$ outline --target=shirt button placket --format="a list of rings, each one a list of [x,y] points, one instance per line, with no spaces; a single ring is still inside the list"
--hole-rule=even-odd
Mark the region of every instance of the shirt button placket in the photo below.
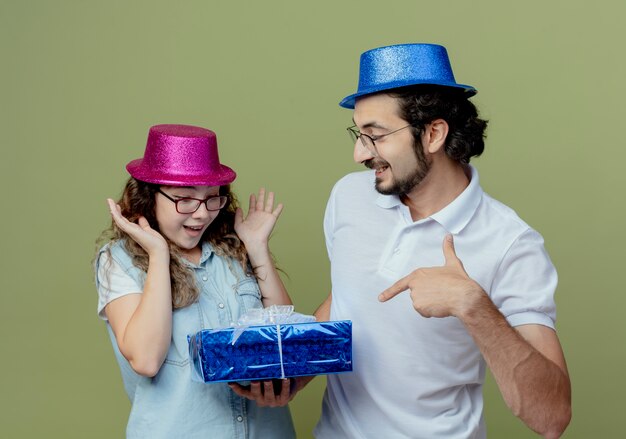
[[[239,403],[235,405],[233,412],[235,423],[235,436],[238,438],[246,438],[248,437],[246,417],[246,408],[245,406],[246,402],[243,398],[239,398]]]

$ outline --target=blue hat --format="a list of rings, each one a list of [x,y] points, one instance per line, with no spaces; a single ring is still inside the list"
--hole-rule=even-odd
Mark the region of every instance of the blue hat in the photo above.
[[[344,98],[339,105],[345,108],[353,109],[357,98],[381,91],[418,84],[424,84],[445,86],[465,90],[466,96],[470,97],[476,94],[476,89],[471,86],[456,83],[445,46],[431,44],[400,44],[373,49],[363,53],[360,58],[360,71],[358,88],[357,92]]]

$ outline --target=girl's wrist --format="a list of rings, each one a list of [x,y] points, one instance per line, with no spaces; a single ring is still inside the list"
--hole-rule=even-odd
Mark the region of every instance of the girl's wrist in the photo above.
[[[159,262],[161,262],[169,264],[170,260],[170,254],[169,249],[165,248],[167,249],[154,249],[148,252],[148,256],[150,261]]]
[[[254,240],[246,239],[248,240],[241,239],[247,250],[248,249],[255,251],[255,250],[264,249],[268,251],[269,247],[269,242],[267,239],[259,240]]]
[[[248,255],[250,261],[253,266],[258,265],[262,265],[272,261],[268,245],[261,246],[247,247],[246,248]]]

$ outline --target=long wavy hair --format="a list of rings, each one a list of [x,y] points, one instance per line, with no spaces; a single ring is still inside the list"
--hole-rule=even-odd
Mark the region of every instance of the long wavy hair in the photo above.
[[[216,254],[237,260],[248,274],[254,275],[248,263],[247,253],[243,243],[238,237],[234,229],[234,218],[238,203],[235,195],[231,191],[230,185],[220,186],[219,194],[227,196],[228,200],[217,216],[211,223],[201,238],[200,243],[207,242],[211,244]],[[131,177],[127,182],[122,195],[118,203],[121,208],[121,214],[131,222],[135,222],[143,215],[153,229],[161,234],[156,215],[156,195],[160,185],[143,182]],[[182,308],[190,305],[198,299],[199,292],[193,271],[184,261],[180,248],[163,235],[169,245],[170,251],[170,270],[172,305],[174,309]],[[97,241],[99,246],[107,242],[116,241],[121,241],[132,259],[134,265],[147,273],[149,258],[145,250],[124,232],[112,221],[111,226],[104,230]]]

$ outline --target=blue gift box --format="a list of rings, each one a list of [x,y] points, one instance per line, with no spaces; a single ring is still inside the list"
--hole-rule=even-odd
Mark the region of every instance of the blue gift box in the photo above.
[[[238,328],[203,330],[189,337],[189,349],[193,380],[205,382],[260,380],[308,375],[328,374],[352,371],[352,326],[351,321],[320,322],[251,326],[244,329]]]

